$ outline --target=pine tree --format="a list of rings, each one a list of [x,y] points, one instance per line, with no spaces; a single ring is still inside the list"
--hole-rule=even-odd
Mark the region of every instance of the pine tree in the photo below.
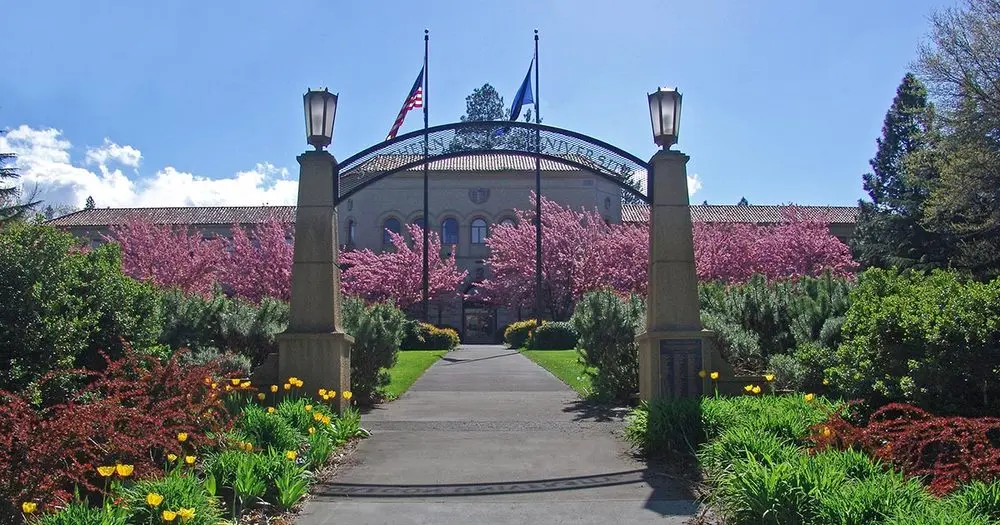
[[[92,196],[88,196],[85,202],[85,209],[91,209],[95,208],[95,202]]]
[[[739,206],[748,206],[749,204],[748,200],[745,197],[741,197],[741,198],[737,204]]]
[[[877,141],[877,153],[870,163],[873,171],[863,176],[864,186],[872,201],[859,201],[860,211],[853,241],[853,249],[857,260],[867,266],[895,266],[927,269],[945,265],[947,260],[947,249],[943,236],[929,231],[923,224],[923,205],[936,177],[936,154],[933,149],[937,139],[933,107],[928,101],[926,87],[912,74],[908,73],[903,79],[884,121],[882,136]]]
[[[21,189],[14,182],[21,176],[12,164],[16,157],[15,153],[5,152],[0,152],[0,225],[22,218],[26,212],[38,204],[38,201],[32,201],[29,197],[28,202],[21,202]]]

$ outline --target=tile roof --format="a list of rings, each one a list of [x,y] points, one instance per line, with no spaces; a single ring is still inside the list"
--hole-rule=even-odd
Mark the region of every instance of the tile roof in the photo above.
[[[691,205],[692,221],[697,222],[728,222],[769,223],[780,222],[782,218],[782,211],[788,207],[779,205]],[[843,223],[852,224],[856,222],[859,211],[857,206],[796,206],[805,217],[824,219],[832,223]],[[622,222],[647,222],[649,218],[649,207],[645,204],[632,204],[622,203]]]
[[[454,157],[431,161],[428,166],[429,171],[533,171],[535,167],[533,157],[521,154],[507,153],[478,153],[465,156]],[[406,164],[416,162],[422,159],[422,155],[394,154],[375,156],[355,167],[350,168],[347,173],[351,174],[359,172],[378,172],[390,170]],[[541,159],[540,166],[543,171],[579,171],[579,169],[566,164],[547,159]],[[418,164],[405,171],[418,171],[423,169],[423,164]],[[575,159],[579,163],[582,159]]]
[[[138,218],[157,224],[225,225],[262,223],[273,217],[282,222],[295,222],[295,206],[246,206],[242,207],[171,207],[149,208],[102,208],[86,209],[48,221],[49,225],[65,227],[102,226],[127,222],[131,218]],[[692,220],[696,222],[744,222],[759,223],[780,222],[782,210],[787,206],[769,205],[691,205]],[[832,223],[855,224],[859,208],[850,206],[797,206],[808,217],[822,217]],[[647,222],[649,218],[648,206],[644,204],[622,204],[622,222]]]
[[[271,216],[282,222],[292,223],[295,219],[295,206],[244,206],[242,207],[167,207],[145,208],[100,208],[86,209],[50,220],[47,224],[64,227],[81,226],[101,226],[124,223],[133,218],[137,218],[156,224],[228,225],[235,224],[254,224],[266,222]]]

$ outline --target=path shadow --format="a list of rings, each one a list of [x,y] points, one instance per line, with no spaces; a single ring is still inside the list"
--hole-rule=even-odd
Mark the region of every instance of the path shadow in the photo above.
[[[603,404],[593,400],[584,398],[575,400],[568,403],[563,407],[562,411],[566,413],[570,413],[574,414],[573,421],[604,422],[622,422],[629,411],[629,407],[625,407]]]
[[[515,351],[508,353],[495,355],[486,357],[471,359],[463,359],[451,358],[446,356],[441,358],[440,361],[444,361],[447,363],[443,366],[466,363],[499,358],[519,354]]]
[[[442,498],[555,492],[587,489],[644,483],[652,489],[644,507],[663,516],[672,515],[692,515],[698,508],[697,497],[687,483],[648,469],[636,469],[605,474],[515,481],[443,484],[383,484],[323,483],[315,485],[311,492],[316,499],[357,498]]]

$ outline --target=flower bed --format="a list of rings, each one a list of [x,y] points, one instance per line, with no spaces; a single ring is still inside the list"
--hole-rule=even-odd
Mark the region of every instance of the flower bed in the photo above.
[[[943,498],[924,488],[920,478],[895,471],[882,459],[854,449],[839,450],[830,446],[842,430],[831,421],[842,421],[833,404],[820,396],[767,395],[659,401],[642,405],[631,413],[626,437],[648,455],[696,454],[711,491],[708,501],[729,524],[963,524],[978,525],[1000,521],[1000,484],[976,481],[960,486]],[[955,422],[943,423],[942,430]]]
[[[339,416],[333,412],[332,401],[338,394],[350,399],[352,393],[318,390],[318,397],[303,394],[304,382],[289,377],[286,389],[273,384],[259,391],[245,378],[220,376],[216,365],[182,366],[178,355],[165,363],[129,350],[123,359],[108,362],[104,371],[93,374],[87,385],[66,402],[39,410],[15,393],[0,392],[0,523],[76,524],[145,524],[154,523],[217,524],[222,517],[238,518],[249,510],[267,509],[272,513],[287,510],[306,494],[314,471],[326,463],[336,448],[367,433],[360,428],[360,413],[352,409]],[[45,380],[59,381],[59,375]]]

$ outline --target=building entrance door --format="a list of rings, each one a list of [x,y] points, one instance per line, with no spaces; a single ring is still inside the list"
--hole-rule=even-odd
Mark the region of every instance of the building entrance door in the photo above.
[[[472,306],[467,306],[464,308],[463,323],[463,332],[464,338],[463,342],[473,344],[493,343],[495,330],[494,326],[495,322],[495,316],[490,308]]]

